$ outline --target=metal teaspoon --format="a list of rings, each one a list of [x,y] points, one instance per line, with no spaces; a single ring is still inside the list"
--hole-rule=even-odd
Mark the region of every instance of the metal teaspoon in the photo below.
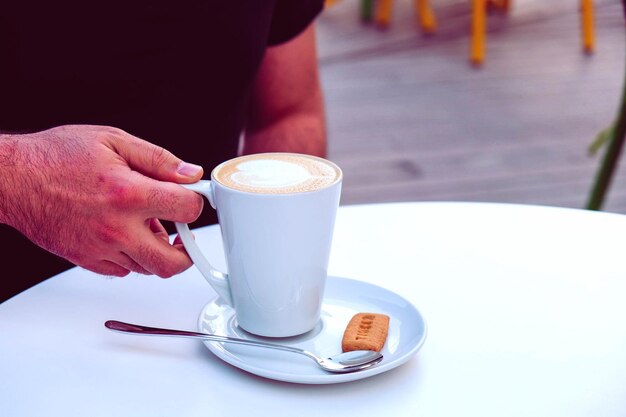
[[[162,336],[169,336],[191,338],[195,338],[220,342],[254,346],[263,348],[280,350],[304,355],[312,359],[323,369],[329,372],[336,373],[345,373],[363,370],[371,367],[381,362],[384,357],[380,352],[361,350],[341,353],[328,358],[322,358],[308,351],[288,346],[249,340],[189,331],[157,328],[126,323],[113,320],[105,321],[105,327],[112,330],[120,332],[143,335]]]

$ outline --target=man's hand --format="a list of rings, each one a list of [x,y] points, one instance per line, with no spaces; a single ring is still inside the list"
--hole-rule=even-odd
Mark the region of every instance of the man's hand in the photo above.
[[[0,222],[11,225],[41,247],[89,270],[105,275],[126,276],[130,271],[167,277],[182,272],[192,264],[180,242],[169,243],[168,235],[158,219],[189,223],[195,220],[202,210],[203,200],[199,195],[176,184],[196,182],[202,175],[202,168],[182,161],[167,151],[116,128],[84,125],[70,125],[32,134],[16,135],[0,135]]]

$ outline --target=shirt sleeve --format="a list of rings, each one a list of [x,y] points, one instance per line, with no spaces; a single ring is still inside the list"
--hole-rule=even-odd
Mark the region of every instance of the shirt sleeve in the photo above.
[[[293,39],[308,27],[323,9],[324,0],[276,0],[267,44],[271,46],[277,45]]]

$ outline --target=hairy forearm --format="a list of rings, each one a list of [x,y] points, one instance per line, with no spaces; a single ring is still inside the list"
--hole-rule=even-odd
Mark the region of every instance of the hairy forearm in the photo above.
[[[17,186],[14,183],[13,174],[17,156],[17,142],[14,136],[6,134],[0,134],[0,223],[9,224],[9,205],[12,193],[11,191]]]

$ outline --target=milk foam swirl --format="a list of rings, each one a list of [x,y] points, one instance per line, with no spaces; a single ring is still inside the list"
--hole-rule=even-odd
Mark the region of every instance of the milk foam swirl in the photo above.
[[[233,173],[230,178],[235,182],[243,186],[260,187],[281,187],[294,186],[305,183],[311,176],[309,172],[302,166],[289,162],[277,160],[253,160],[240,163],[235,167],[239,170]]]
[[[214,179],[227,187],[247,192],[277,194],[304,192],[312,191],[326,187],[336,182],[341,176],[341,171],[333,164],[323,159],[305,155],[282,153],[271,153],[243,156],[226,162],[217,167],[213,174]]]

